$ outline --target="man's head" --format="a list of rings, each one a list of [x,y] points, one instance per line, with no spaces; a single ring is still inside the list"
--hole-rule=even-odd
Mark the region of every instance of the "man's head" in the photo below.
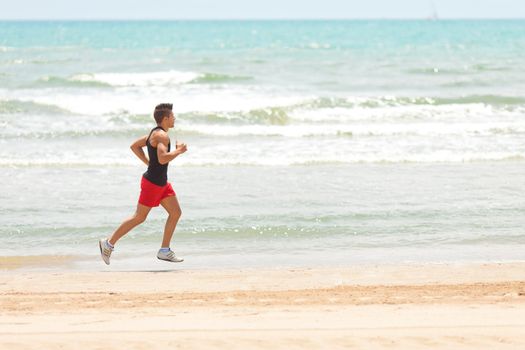
[[[158,126],[159,125],[164,124],[164,126],[168,127],[169,128],[174,126],[174,123],[175,119],[172,110],[173,104],[165,103],[161,103],[155,107],[154,114],[154,118]]]

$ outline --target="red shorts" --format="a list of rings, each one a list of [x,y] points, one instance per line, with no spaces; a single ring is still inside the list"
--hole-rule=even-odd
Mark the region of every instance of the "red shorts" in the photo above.
[[[159,206],[160,202],[165,198],[176,195],[169,181],[165,186],[159,186],[151,182],[144,177],[142,177],[141,184],[141,191],[140,196],[138,202],[145,206],[151,207],[155,207]]]

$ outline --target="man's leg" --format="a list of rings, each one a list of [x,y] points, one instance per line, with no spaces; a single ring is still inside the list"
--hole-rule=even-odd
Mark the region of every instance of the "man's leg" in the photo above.
[[[170,196],[163,199],[160,203],[165,209],[168,213],[168,217],[165,226],[163,239],[161,247],[164,248],[169,248],[171,239],[174,232],[179,219],[181,216],[181,209],[178,201],[176,196]]]
[[[118,227],[109,240],[109,244],[113,245],[123,236],[128,233],[132,229],[145,221],[151,209],[152,208],[143,205],[139,203],[135,212],[134,215],[127,219]]]

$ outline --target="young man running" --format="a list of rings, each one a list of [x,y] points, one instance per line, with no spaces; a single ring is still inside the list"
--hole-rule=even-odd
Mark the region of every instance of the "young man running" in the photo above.
[[[173,262],[182,262],[183,259],[176,257],[174,253],[170,248],[170,242],[178,221],[181,215],[181,210],[175,193],[171,185],[167,180],[168,163],[178,156],[186,152],[187,148],[186,144],[177,144],[175,151],[170,151],[170,141],[167,131],[174,126],[175,119],[172,109],[173,104],[160,104],[155,107],[154,116],[157,126],[151,130],[149,134],[138,139],[130,147],[136,156],[149,167],[143,175],[141,182],[141,191],[136,211],[134,215],[124,221],[108,239],[100,239],[99,245],[102,258],[106,264],[110,265],[110,256],[117,241],[135,227],[144,222],[152,207],[162,205],[169,214],[165,226],[162,244],[157,256],[158,259]],[[149,161],[142,148],[147,146]]]

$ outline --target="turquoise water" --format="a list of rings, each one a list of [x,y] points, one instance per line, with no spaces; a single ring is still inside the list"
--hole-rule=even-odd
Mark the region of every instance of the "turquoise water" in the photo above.
[[[175,236],[176,247],[186,258],[186,267],[343,265],[361,263],[422,261],[496,261],[525,259],[524,211],[525,113],[525,20],[501,21],[234,21],[130,22],[0,22],[0,164],[3,182],[0,198],[0,255],[72,255],[80,257],[79,267],[99,268],[96,238],[107,235],[134,210],[142,166],[129,150],[129,144],[152,128],[151,109],[160,102],[173,102],[178,120],[170,138],[188,142],[190,151],[173,162],[169,174],[183,208],[183,217]],[[164,213],[156,209],[148,222],[125,238],[115,256],[116,268],[155,267],[154,254],[162,232]],[[11,248],[24,241],[23,253]]]

